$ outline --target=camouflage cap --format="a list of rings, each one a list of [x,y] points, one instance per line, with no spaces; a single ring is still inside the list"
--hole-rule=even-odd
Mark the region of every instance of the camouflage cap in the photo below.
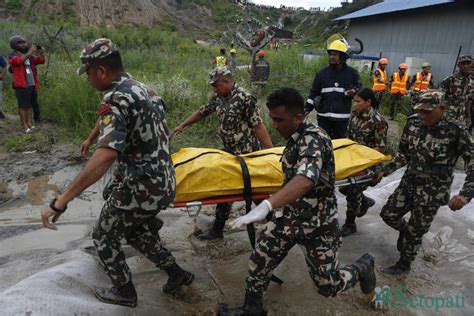
[[[468,62],[472,62],[472,56],[468,55],[461,55],[458,60],[458,63]]]
[[[222,67],[217,67],[212,70],[209,75],[209,78],[208,83],[212,85],[213,84],[221,77],[232,77],[231,71],[230,71],[228,67],[224,66]]]
[[[99,38],[94,41],[85,47],[80,54],[80,58],[82,63],[81,67],[77,71],[78,75],[84,74],[86,66],[94,60],[104,58],[117,51],[114,46],[111,40],[106,38]]]
[[[441,104],[443,104],[444,100],[444,93],[438,90],[427,90],[427,91],[423,93],[420,97],[418,102],[414,107],[415,110],[426,110],[430,111],[435,109]]]

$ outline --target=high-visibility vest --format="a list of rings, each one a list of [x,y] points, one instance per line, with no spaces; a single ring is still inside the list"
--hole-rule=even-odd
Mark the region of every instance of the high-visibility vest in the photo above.
[[[381,80],[383,82],[378,81],[377,77],[375,73],[373,75],[373,82],[374,82],[372,90],[375,91],[384,91],[386,88],[386,84],[384,83],[387,79],[387,74],[385,70],[383,71],[379,68],[377,68],[376,71],[377,73],[377,70],[380,74]]]
[[[219,67],[224,67],[226,64],[226,57],[224,56],[218,56],[215,58],[216,62],[216,66]]]
[[[390,93],[393,94],[399,93],[403,95],[405,95],[406,91],[406,85],[408,81],[409,77],[407,73],[405,73],[403,77],[400,80],[400,74],[401,73],[397,72],[393,74],[393,76],[391,85],[391,89]]]
[[[430,81],[431,79],[431,73],[428,73],[426,77],[423,80],[422,72],[417,72],[416,75],[416,79],[413,90],[416,91],[424,91],[428,90]]]

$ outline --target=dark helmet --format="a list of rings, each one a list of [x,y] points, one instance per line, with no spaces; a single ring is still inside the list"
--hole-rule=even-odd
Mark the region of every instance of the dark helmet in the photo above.
[[[9,39],[10,47],[14,50],[18,49],[17,48],[17,44],[20,42],[26,42],[26,40],[22,37],[18,35],[14,35]]]

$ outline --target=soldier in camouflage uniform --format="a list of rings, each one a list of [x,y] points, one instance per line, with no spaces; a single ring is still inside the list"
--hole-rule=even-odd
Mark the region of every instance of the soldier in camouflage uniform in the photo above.
[[[96,288],[96,296],[104,302],[134,307],[137,303],[137,296],[121,245],[121,239],[124,239],[132,246],[141,252],[158,267],[166,271],[169,278],[163,289],[164,293],[172,294],[193,281],[194,275],[183,270],[176,264],[173,256],[162,244],[159,235],[159,230],[164,223],[155,216],[174,201],[176,184],[175,172],[170,160],[168,130],[165,118],[165,103],[153,90],[132,78],[124,71],[120,55],[109,39],[102,38],[94,41],[83,50],[80,57],[82,62],[79,74],[86,73],[91,86],[104,93],[102,103],[98,111],[99,117],[99,132],[97,149],[84,169],[63,194],[52,201],[50,207],[43,210],[42,214],[43,224],[50,228],[56,228],[48,221],[51,216],[54,223],[66,208],[67,204],[88,187],[101,178],[113,163],[118,161],[112,177],[104,193],[105,202],[98,221],[92,233],[92,238],[102,264],[113,285],[112,289]]]
[[[390,197],[381,212],[382,219],[391,227],[399,231],[399,237],[397,243],[397,248],[400,252],[400,259],[395,265],[385,270],[386,274],[395,275],[409,272],[411,263],[415,258],[422,243],[422,238],[429,230],[432,222],[439,208],[447,203],[453,211],[460,209],[469,202],[474,195],[474,162],[472,158],[472,144],[467,130],[451,117],[445,113],[445,106],[443,100],[443,93],[437,90],[430,90],[423,94],[415,108],[419,113],[409,118],[403,132],[397,153],[393,161],[386,165],[383,170],[374,178],[376,184],[381,178],[406,165],[407,169],[399,185]],[[459,194],[450,199],[450,190],[453,179],[454,168],[460,155],[464,158],[467,176],[463,187]],[[403,216],[410,212],[411,215],[407,223]]]
[[[455,119],[469,126],[472,120],[470,110],[470,98],[473,98],[474,94],[474,76],[470,74],[470,69],[472,61],[472,57],[468,55],[459,56],[458,65],[459,71],[452,75],[451,75],[444,79],[440,85],[440,89],[445,93],[446,103],[447,108],[446,112]]]
[[[223,143],[224,150],[235,155],[245,154],[251,152],[262,149],[262,143],[264,148],[269,148],[273,147],[269,134],[261,118],[257,104],[256,99],[244,89],[235,82],[230,71],[227,67],[217,67],[210,73],[209,82],[213,87],[215,92],[210,99],[207,105],[202,106],[172,131],[172,138],[180,133],[188,126],[202,120],[215,111],[219,120],[219,135]],[[216,218],[211,229],[205,232],[195,235],[200,239],[209,240],[219,238],[223,238],[223,230],[230,213],[232,205],[231,203],[216,204]]]
[[[388,124],[380,113],[377,112],[378,102],[374,93],[370,88],[362,88],[354,97],[355,110],[353,111],[349,120],[348,131],[348,138],[368,147],[384,152],[387,141],[387,134]],[[343,187],[339,191],[346,196],[347,205],[346,218],[345,224],[342,226],[341,233],[343,237],[347,236],[356,232],[357,228],[355,221],[356,217],[361,217],[365,215],[370,207],[376,204],[374,200],[364,195],[363,192],[368,188],[369,184],[357,184]]]
[[[236,218],[231,227],[236,228],[255,222],[270,220],[263,228],[249,262],[249,275],[246,281],[246,292],[244,305],[233,310],[221,309],[221,315],[258,315],[263,314],[262,297],[268,287],[272,273],[295,245],[300,246],[304,253],[310,275],[320,294],[326,297],[331,297],[356,285],[360,280],[361,291],[366,294],[371,293],[375,288],[374,260],[370,254],[366,254],[351,265],[340,267],[337,254],[341,241],[334,190],[335,170],[333,151],[331,140],[323,129],[305,120],[304,98],[293,88],[283,88],[274,92],[268,97],[267,104],[274,128],[288,141],[281,160],[285,176],[283,188],[263,202],[246,215]]]

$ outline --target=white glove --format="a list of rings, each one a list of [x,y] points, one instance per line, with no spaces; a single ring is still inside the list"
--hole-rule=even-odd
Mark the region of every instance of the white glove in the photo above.
[[[260,222],[264,220],[268,214],[273,208],[270,202],[266,199],[263,201],[257,206],[253,209],[247,214],[243,216],[241,216],[236,219],[231,223],[230,224],[232,229],[236,229],[242,227],[243,225],[247,225],[256,222]]]

